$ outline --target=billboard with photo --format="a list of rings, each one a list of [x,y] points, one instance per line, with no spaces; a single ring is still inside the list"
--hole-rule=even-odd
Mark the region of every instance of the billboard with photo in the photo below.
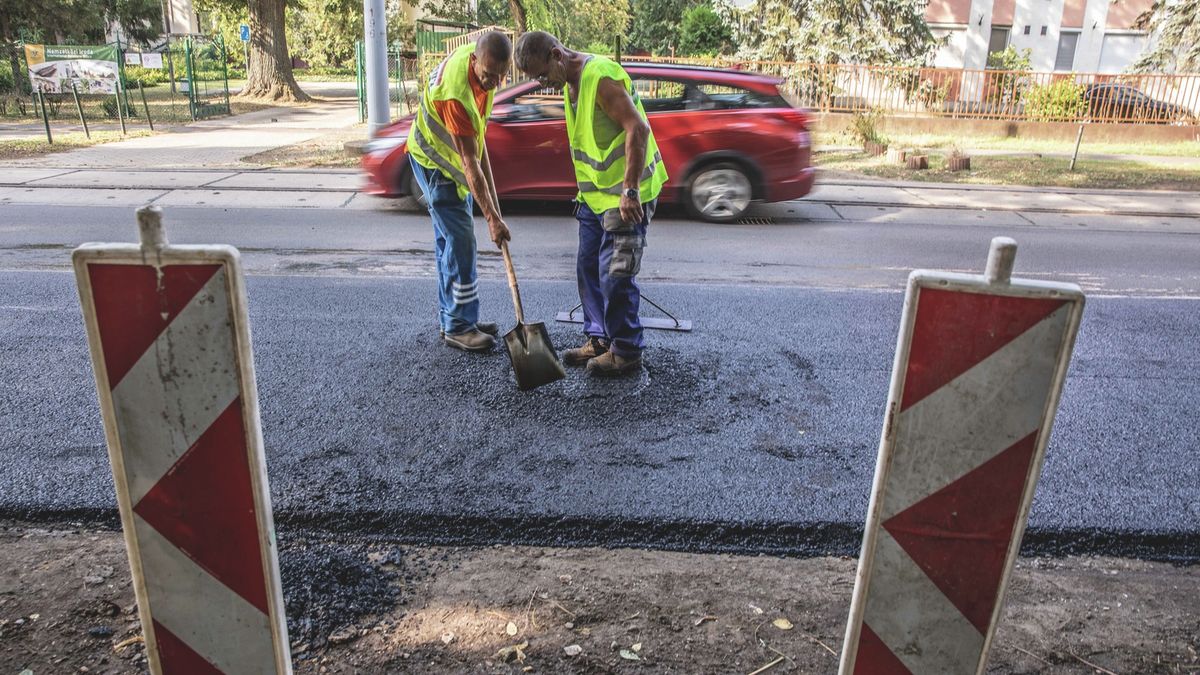
[[[117,94],[119,83],[118,50],[116,46],[24,45],[30,80],[34,91],[51,94],[72,92],[72,83],[80,94]]]

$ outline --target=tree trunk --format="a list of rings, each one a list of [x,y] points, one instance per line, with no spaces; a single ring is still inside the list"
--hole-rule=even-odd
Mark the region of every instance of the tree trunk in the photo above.
[[[285,0],[248,0],[250,28],[251,32],[249,67],[247,82],[240,96],[251,98],[300,102],[312,100],[300,88],[294,78],[285,33]]]
[[[527,31],[527,23],[526,12],[523,4],[523,0],[508,0],[510,9],[517,33],[522,34]]]

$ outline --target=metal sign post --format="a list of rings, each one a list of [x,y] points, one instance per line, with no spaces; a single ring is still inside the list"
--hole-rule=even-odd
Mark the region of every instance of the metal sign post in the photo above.
[[[979,674],[985,671],[988,650],[1002,609],[1005,588],[1022,539],[1084,305],[1084,295],[1075,284],[1010,279],[1017,243],[1003,237],[994,239],[984,276],[922,271],[910,275],[863,544],[841,660],[841,675]]]
[[[291,668],[250,341],[246,293],[237,249],[226,246],[168,246],[157,206],[137,211],[142,244],[85,244],[74,251],[73,258],[121,518],[150,668],[153,673],[243,673],[288,675]]]

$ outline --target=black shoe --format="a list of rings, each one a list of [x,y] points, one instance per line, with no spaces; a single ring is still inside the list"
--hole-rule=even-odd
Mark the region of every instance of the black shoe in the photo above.
[[[499,323],[480,321],[476,323],[476,328],[480,331],[496,337],[499,332]]]

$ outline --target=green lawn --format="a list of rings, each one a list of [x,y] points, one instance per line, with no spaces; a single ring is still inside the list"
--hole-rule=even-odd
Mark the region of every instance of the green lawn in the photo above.
[[[1068,171],[1069,160],[1061,158],[1018,156],[972,156],[972,170],[953,173],[946,169],[944,153],[928,153],[929,170],[910,170],[905,167],[888,163],[884,157],[873,157],[860,152],[831,152],[815,154],[817,166],[845,175],[909,181],[1030,186],[1119,189],[1152,189],[1200,191],[1200,167],[1164,167],[1129,161],[1102,161],[1080,160],[1074,172]]]
[[[49,145],[45,138],[5,139],[0,140],[0,159],[16,159],[36,157],[51,153],[64,151],[132,138],[153,135],[148,129],[131,129],[128,134],[122,135],[120,131],[92,131],[90,140],[83,132],[70,132],[52,133],[53,143]]]

